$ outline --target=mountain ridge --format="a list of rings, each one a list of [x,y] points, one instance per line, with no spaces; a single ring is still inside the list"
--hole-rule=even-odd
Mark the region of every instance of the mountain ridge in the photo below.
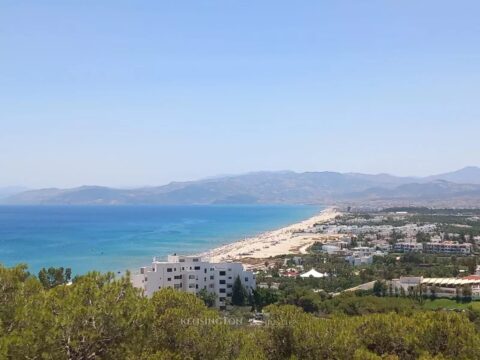
[[[343,173],[328,171],[299,173],[291,171],[270,172],[266,171],[219,177],[212,177],[195,181],[171,182],[165,185],[130,189],[120,189],[103,186],[90,185],[67,189],[50,188],[27,191],[12,195],[0,201],[4,204],[21,205],[151,205],[163,204],[168,205],[255,203],[262,204],[285,204],[328,203],[338,201],[382,199],[440,199],[472,197],[480,199],[480,168],[468,167],[453,172],[425,177],[399,177],[388,174]]]

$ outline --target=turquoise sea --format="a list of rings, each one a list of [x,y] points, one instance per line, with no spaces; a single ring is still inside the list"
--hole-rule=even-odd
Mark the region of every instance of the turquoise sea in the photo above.
[[[58,266],[71,267],[76,275],[92,270],[122,272],[127,269],[135,269],[139,266],[148,264],[154,256],[166,257],[169,253],[192,254],[207,250],[229,242],[294,223],[312,216],[321,211],[322,207],[316,206],[212,205],[210,206],[0,206],[0,263],[9,266],[19,263],[27,263],[31,271],[35,273],[42,267]]]

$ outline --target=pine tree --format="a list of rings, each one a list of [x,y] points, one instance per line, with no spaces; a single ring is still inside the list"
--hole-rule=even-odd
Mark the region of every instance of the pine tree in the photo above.
[[[237,306],[241,306],[245,305],[245,301],[247,296],[247,292],[245,288],[242,284],[239,276],[238,275],[234,282],[232,289],[232,304]]]

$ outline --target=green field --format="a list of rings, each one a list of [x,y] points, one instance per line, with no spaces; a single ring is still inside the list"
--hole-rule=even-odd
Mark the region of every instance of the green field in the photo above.
[[[448,309],[466,309],[470,307],[476,310],[480,311],[480,301],[475,301],[464,303],[449,299],[436,299],[434,300],[426,300],[424,304],[423,303],[423,308],[427,310]]]

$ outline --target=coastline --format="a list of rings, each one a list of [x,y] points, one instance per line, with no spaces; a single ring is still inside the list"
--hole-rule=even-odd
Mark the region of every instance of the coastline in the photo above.
[[[306,249],[315,242],[323,239],[325,235],[313,233],[309,232],[316,224],[329,221],[342,214],[336,208],[327,208],[320,212],[319,214],[305,220],[279,229],[265,232],[256,236],[224,245],[196,255],[207,259],[212,262],[239,261],[247,265],[252,262],[257,263],[264,259],[280,255],[297,254],[305,253]]]
[[[280,205],[241,205],[136,206],[0,206],[0,263],[10,267],[20,263],[28,263],[31,273],[37,273],[44,267],[70,267],[75,275],[85,274],[93,269],[104,272],[111,271],[122,275],[127,269],[134,273],[141,267],[151,262],[153,256],[166,261],[167,255],[175,253],[186,254],[203,253],[232,242],[295,223],[319,213],[323,207]],[[44,256],[37,255],[46,249]]]

